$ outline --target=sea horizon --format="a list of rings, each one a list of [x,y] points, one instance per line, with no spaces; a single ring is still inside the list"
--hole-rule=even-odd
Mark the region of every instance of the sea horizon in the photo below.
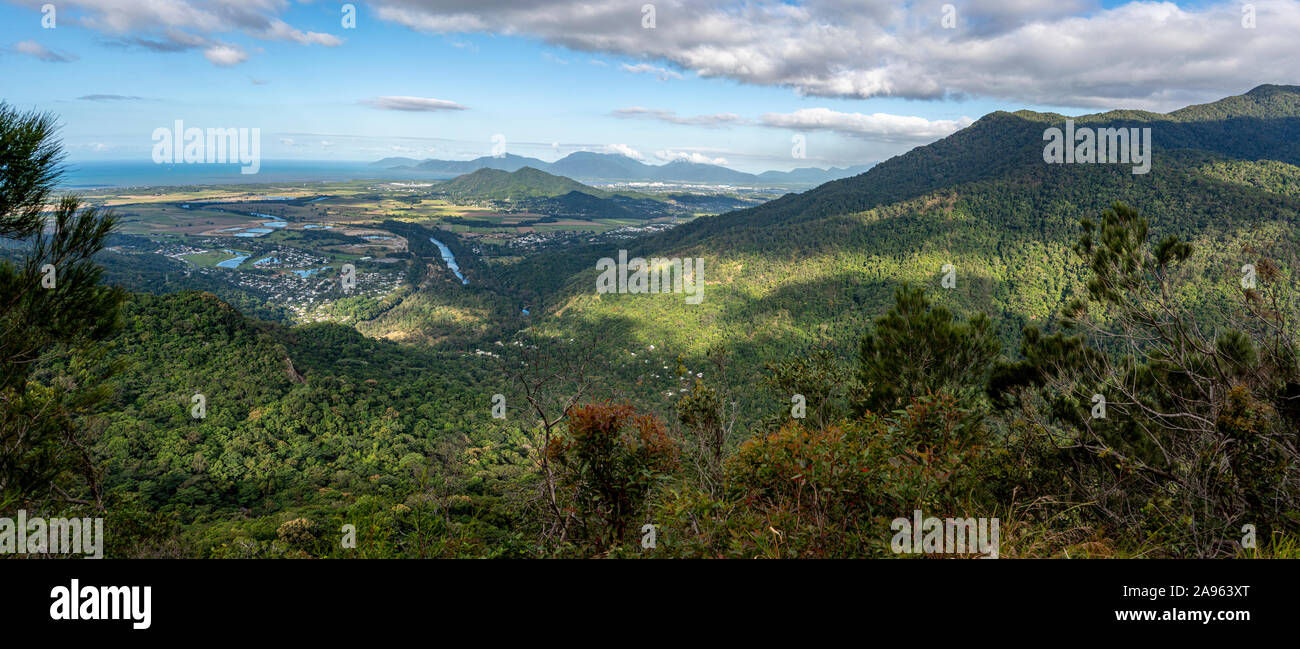
[[[357,180],[443,180],[449,175],[411,170],[382,168],[375,165],[375,161],[325,161],[294,159],[263,160],[257,174],[242,174],[240,164],[170,164],[128,159],[124,160],[67,160],[59,185],[63,190],[98,189],[141,186],[215,185],[276,183],[289,182],[333,182]]]

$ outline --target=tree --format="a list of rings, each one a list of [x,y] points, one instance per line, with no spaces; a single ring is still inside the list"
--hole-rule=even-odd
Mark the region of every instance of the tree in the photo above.
[[[113,215],[84,205],[74,196],[63,197],[51,209],[50,198],[61,175],[62,150],[55,138],[57,125],[49,114],[18,112],[0,103],[0,237],[26,244],[27,251],[21,263],[0,262],[0,509],[20,502],[54,500],[90,503],[73,495],[69,477],[75,473],[87,482],[95,504],[99,504],[96,464],[89,449],[91,423],[84,417],[106,398],[103,381],[112,370],[99,362],[99,343],[115,332],[123,291],[98,285],[102,271],[92,260],[116,224]]]
[[[649,492],[657,481],[678,466],[678,450],[661,421],[653,415],[638,415],[631,405],[604,403],[583,404],[570,410],[567,434],[553,440],[545,452],[558,474],[560,486],[565,490],[578,523],[579,533],[599,550],[604,550],[624,540],[631,525],[644,513]]]
[[[726,348],[715,345],[706,352],[707,359],[712,366],[708,382],[697,378],[690,392],[682,397],[677,404],[678,419],[688,433],[689,439],[687,450],[701,488],[711,495],[716,495],[722,484],[724,475],[724,461],[732,444],[740,406],[737,390],[728,377],[729,358]]]
[[[1064,309],[1066,331],[1047,336],[1035,328],[1025,329],[1021,361],[999,364],[989,384],[995,403],[1017,412],[1025,438],[1034,446],[1047,449],[1043,461],[1060,467],[1071,488],[1060,498],[1090,503],[1105,524],[1142,542],[1156,535],[1174,553],[1207,556],[1233,554],[1244,524],[1257,525],[1261,534],[1297,527],[1291,516],[1300,504],[1300,462],[1295,431],[1300,430],[1300,358],[1297,354],[1297,303],[1279,269],[1266,257],[1254,260],[1255,281],[1243,282],[1234,263],[1225,278],[1233,288],[1197,301],[1191,288],[1208,269],[1198,265],[1192,245],[1171,235],[1151,244],[1147,220],[1126,204],[1117,203],[1103,213],[1100,226],[1087,218],[1075,251],[1091,275],[1084,294]]]
[[[887,412],[903,408],[912,398],[945,391],[966,401],[976,399],[983,390],[989,369],[1000,350],[987,316],[978,312],[967,322],[961,322],[946,308],[931,305],[922,289],[903,286],[895,292],[895,304],[887,314],[875,321],[873,330],[864,336],[860,346],[858,378],[864,391],[857,405],[858,412]]]
[[[524,422],[516,424],[527,440],[537,465],[539,478],[534,501],[543,519],[540,535],[543,544],[562,544],[567,540],[574,515],[562,508],[557,487],[557,474],[551,451],[564,422],[579,403],[595,388],[591,369],[594,345],[585,341],[575,344],[571,341],[522,335],[503,349],[500,358],[500,372],[523,398],[525,404],[521,409]]]
[[[849,418],[848,398],[854,389],[851,367],[844,367],[828,349],[820,349],[796,355],[781,361],[773,361],[766,364],[768,374],[765,378],[766,385],[777,398],[779,406],[776,414],[763,422],[762,427],[773,432],[795,418],[792,414],[792,405],[795,395],[802,397],[805,408],[804,417],[808,425],[814,428],[826,428],[832,423]]]

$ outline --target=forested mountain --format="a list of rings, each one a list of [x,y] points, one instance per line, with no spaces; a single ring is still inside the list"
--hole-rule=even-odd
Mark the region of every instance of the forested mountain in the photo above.
[[[584,185],[568,178],[557,176],[529,167],[523,167],[515,171],[509,172],[487,168],[481,169],[441,183],[436,187],[437,191],[459,199],[486,200],[508,200],[515,201],[532,198],[560,196],[572,192],[579,192],[598,197],[608,196],[607,192]]]
[[[1150,173],[1133,173],[1133,164],[1048,164],[1044,134],[1068,118],[1028,112],[990,114],[952,136],[812,190],[636,238],[570,246],[506,261],[477,259],[454,232],[439,233],[474,282],[465,286],[440,270],[428,246],[410,251],[436,268],[413,296],[356,329],[335,325],[290,327],[253,320],[208,294],[133,295],[104,361],[124,363],[107,404],[86,416],[109,499],[161,553],[215,556],[644,556],[635,536],[642,523],[660,526],[658,556],[731,557],[889,556],[889,520],[922,507],[938,515],[1003,517],[1003,556],[1231,556],[1242,523],[1294,537],[1300,489],[1295,432],[1300,425],[1296,274],[1300,261],[1300,87],[1265,85],[1244,95],[1164,114],[1124,110],[1070,118],[1078,128],[1151,128]],[[704,293],[696,305],[680,293],[626,294],[597,291],[598,261],[622,251],[629,257],[694,258]],[[574,201],[588,195],[579,183],[522,166],[517,171],[480,170],[452,181],[468,195]],[[36,376],[56,385],[79,369],[56,358],[40,364]],[[333,541],[341,524],[365,530],[365,546],[350,554]],[[385,223],[411,242],[425,239],[424,225]],[[205,417],[192,415],[195,394],[204,396]]]
[[[1149,174],[1133,174],[1129,164],[1045,164],[1043,130],[1064,125],[1064,116],[1024,112],[991,114],[952,136],[884,162],[865,173],[751,208],[696,220],[663,233],[624,244],[631,256],[705,258],[706,297],[701,305],[686,305],[679,296],[594,294],[595,260],[616,254],[614,246],[535,257],[511,268],[501,284],[525,287],[564,313],[555,323],[601,317],[630,318],[645,337],[662,335],[656,323],[678,321],[682,344],[698,352],[716,335],[748,346],[773,344],[778,349],[834,340],[844,344],[888,303],[895,287],[904,283],[933,288],[934,298],[963,312],[990,312],[1007,341],[1015,338],[1023,324],[1049,320],[1081,278],[1079,265],[1071,259],[1079,221],[1121,199],[1148,215],[1157,234],[1178,234],[1208,244],[1205,271],[1230,284],[1251,247],[1293,251],[1300,208],[1296,190],[1300,177],[1300,87],[1264,86],[1244,95],[1163,115],[1125,111],[1070,118],[1081,127],[1151,127],[1155,153]],[[945,264],[954,266],[955,289],[939,289]]]

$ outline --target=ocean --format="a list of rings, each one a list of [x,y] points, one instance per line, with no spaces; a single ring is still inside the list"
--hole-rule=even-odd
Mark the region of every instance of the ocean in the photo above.
[[[240,164],[160,164],[131,160],[127,161],[67,161],[60,187],[64,190],[141,186],[213,185],[363,180],[432,181],[446,179],[448,175],[409,170],[389,170],[364,161],[264,160],[257,174],[241,174]]]

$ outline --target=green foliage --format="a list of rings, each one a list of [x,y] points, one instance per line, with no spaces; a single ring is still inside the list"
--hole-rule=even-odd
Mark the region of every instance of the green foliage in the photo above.
[[[564,492],[565,512],[573,521],[572,531],[578,540],[593,544],[598,551],[624,541],[632,524],[642,517],[650,490],[663,476],[676,468],[679,451],[667,434],[662,422],[652,415],[637,415],[633,406],[594,403],[576,407],[569,412],[568,434],[553,440],[544,451],[559,475],[558,485]]]
[[[957,321],[949,310],[930,305],[923,290],[901,287],[896,292],[895,305],[887,314],[877,320],[872,331],[862,338],[858,381],[864,386],[865,392],[858,411],[890,411],[901,407],[916,397],[942,392],[954,394],[967,403],[983,391],[989,366],[1001,350],[990,329],[990,322],[985,314],[977,314],[965,323]]]
[[[84,209],[75,197],[62,197],[53,211],[51,232],[45,232],[46,216],[42,211],[60,174],[61,149],[54,139],[55,123],[51,116],[34,113],[19,113],[0,103],[0,237],[20,240],[26,247],[20,263],[0,259],[0,397],[0,508],[47,499],[74,500],[69,492],[85,487],[98,502],[98,474],[89,453],[96,424],[86,419],[106,398],[101,381],[115,369],[103,363],[95,344],[113,334],[124,292],[99,285],[102,270],[92,261],[116,223],[112,216],[91,208]],[[43,361],[48,371],[37,371]]]
[[[821,349],[805,354],[799,354],[785,360],[769,362],[767,368],[766,384],[780,405],[776,414],[764,422],[763,427],[773,431],[792,420],[793,406],[787,407],[787,402],[793,402],[794,395],[803,396],[806,408],[805,415],[808,425],[818,428],[824,427],[847,418],[850,413],[850,401],[855,400],[860,401],[864,398],[860,390],[855,390],[851,372],[839,364],[830,350]]]
[[[934,516],[973,516],[991,503],[988,479],[994,472],[997,458],[984,425],[950,395],[917,398],[897,413],[883,416],[869,413],[859,419],[822,427],[809,427],[797,422],[745,442],[728,462],[725,495],[717,499],[689,490],[668,493],[658,506],[656,520],[665,521],[662,555],[797,558],[889,557],[889,521],[921,509]]]
[[[1077,253],[1091,271],[1084,296],[1067,306],[1065,323],[1071,332],[1045,336],[1032,327],[1025,332],[1022,361],[999,365],[989,386],[997,402],[1029,420],[1013,426],[1038,453],[1043,466],[1063,468],[1057,475],[1071,488],[1054,494],[1062,499],[1092,502],[1097,518],[1123,539],[1156,539],[1166,552],[1207,556],[1234,554],[1233,536],[1247,523],[1269,532],[1296,533],[1294,513],[1300,505],[1300,453],[1293,436],[1300,427],[1300,356],[1297,352],[1297,299],[1269,258],[1256,259],[1248,282],[1231,268],[1220,281],[1249,283],[1230,301],[1193,310],[1183,296],[1197,276],[1189,272],[1196,255],[1193,246],[1170,235],[1152,244],[1146,219],[1119,202],[1104,213],[1100,227],[1085,219]]]

